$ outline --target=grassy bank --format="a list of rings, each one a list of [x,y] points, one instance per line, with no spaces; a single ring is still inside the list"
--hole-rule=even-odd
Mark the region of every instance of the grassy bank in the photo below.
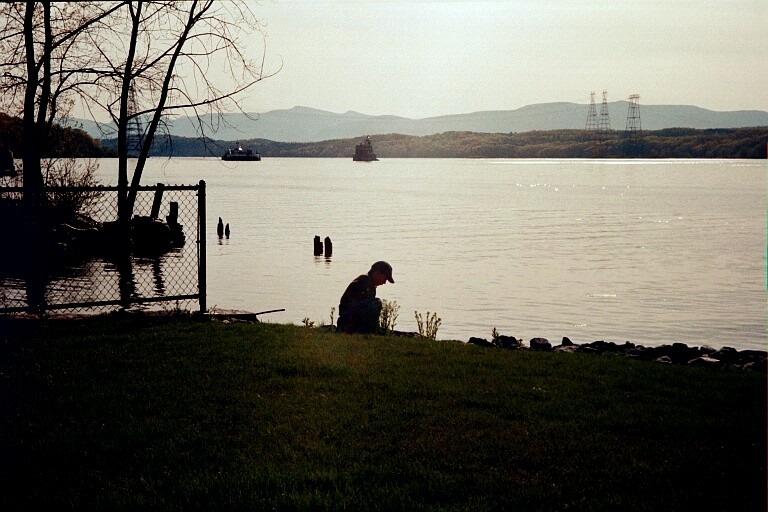
[[[282,325],[203,322],[182,318],[110,318],[81,321],[0,323],[0,379],[2,463],[0,508],[98,509],[313,510],[766,510],[766,382],[763,374],[654,364],[621,357],[484,349],[443,341],[338,335],[318,329]]]

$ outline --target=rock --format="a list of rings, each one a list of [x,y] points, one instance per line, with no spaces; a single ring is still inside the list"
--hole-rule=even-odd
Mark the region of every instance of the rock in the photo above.
[[[760,350],[744,350],[740,352],[733,348],[727,347],[717,350],[710,346],[692,347],[678,342],[656,346],[647,347],[627,341],[620,345],[602,340],[581,344],[575,344],[567,337],[563,337],[560,345],[554,348],[546,338],[537,337],[530,340],[530,349],[534,351],[547,352],[604,354],[613,353],[645,361],[654,361],[664,364],[682,364],[701,367],[742,369],[768,374],[768,351]],[[510,336],[497,335],[491,343],[487,339],[472,337],[467,343],[483,347],[495,347],[511,349],[526,348],[520,339]]]
[[[131,221],[131,234],[134,247],[139,253],[157,253],[168,249],[171,245],[171,231],[169,226],[165,223],[156,219],[144,216],[135,216]]]
[[[521,344],[521,340],[519,340],[513,336],[499,335],[496,339],[496,345],[501,348],[508,349],[515,349],[520,348]]]
[[[743,357],[745,357],[753,361],[762,361],[768,359],[768,352],[760,350],[744,350],[738,353]]]
[[[471,344],[476,345],[482,347],[493,347],[493,343],[492,343],[485,339],[476,337],[470,337],[469,341],[468,339],[468,344]]]
[[[733,356],[729,358],[729,364],[743,369],[759,371],[766,374],[766,352],[757,350],[744,350],[739,352],[738,352]]]
[[[557,352],[572,353],[577,352],[580,346],[575,344],[567,337],[563,337],[560,345],[553,350]]]
[[[392,330],[389,334],[395,337],[414,338],[419,338],[420,336],[418,332],[412,332]]]
[[[691,366],[710,367],[723,367],[724,365],[720,360],[704,355],[705,356],[698,357],[689,361],[687,364]]]
[[[715,352],[710,355],[710,357],[720,360],[727,364],[737,364],[739,357],[738,352],[734,348],[726,346]]]
[[[599,353],[612,352],[617,352],[618,348],[616,344],[612,342],[607,342],[603,340],[598,340],[582,346],[583,347],[588,347]]]
[[[645,347],[639,345],[625,352],[625,355],[642,360],[649,361],[655,359],[655,350],[651,347]]]
[[[764,374],[768,373],[768,360],[764,359],[761,361],[755,361],[744,364],[741,368],[745,370],[752,371],[756,371]]]
[[[670,359],[672,363],[679,364],[685,364],[689,361],[703,355],[695,348],[691,349],[686,345],[682,343],[675,343],[672,345],[662,345],[655,348],[655,352],[656,358],[661,357],[666,357]]]
[[[602,340],[598,340],[586,345],[592,348],[599,353],[620,353],[626,350],[625,346],[620,346],[613,342],[607,342]]]
[[[701,354],[697,348],[691,348],[683,343],[673,343],[669,353],[669,355],[675,364],[685,364],[692,360],[701,356]]]

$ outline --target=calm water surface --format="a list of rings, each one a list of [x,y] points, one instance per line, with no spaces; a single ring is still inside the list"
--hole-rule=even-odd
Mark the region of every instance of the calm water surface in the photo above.
[[[300,324],[305,317],[318,324],[330,323],[331,313],[348,282],[380,258],[393,264],[395,283],[380,287],[377,296],[400,304],[397,330],[417,331],[414,313],[437,312],[442,322],[437,338],[466,340],[471,336],[490,338],[492,330],[522,338],[545,337],[557,344],[564,335],[579,343],[601,340],[655,345],[674,342],[766,349],[766,161],[721,160],[537,160],[393,159],[370,163],[353,162],[349,159],[265,159],[257,163],[193,159],[152,159],[143,183],[193,184],[206,179],[208,195],[208,306],[256,311],[285,308],[286,312],[263,315],[265,321]],[[333,239],[332,258],[313,256],[313,236]],[[232,238],[219,241],[214,233],[218,216],[231,225]],[[116,182],[116,161],[102,161],[103,184]]]

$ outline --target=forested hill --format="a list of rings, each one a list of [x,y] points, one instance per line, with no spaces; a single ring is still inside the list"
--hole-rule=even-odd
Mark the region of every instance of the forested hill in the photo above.
[[[379,158],[625,158],[743,158],[748,159],[765,158],[768,145],[768,126],[759,128],[715,129],[702,130],[678,128],[642,132],[638,137],[629,137],[618,131],[601,135],[583,130],[559,130],[501,134],[465,132],[452,132],[423,136],[414,136],[394,134],[371,136],[372,143]],[[260,139],[241,140],[243,145],[259,151],[263,157],[352,157],[355,145],[363,138],[351,139],[337,139],[318,142],[296,143],[277,142]],[[174,137],[168,142],[156,145],[152,152],[153,156],[220,156],[231,142]],[[114,140],[101,141],[106,149],[114,146]]]
[[[656,158],[765,158],[768,147],[768,127],[750,128],[706,129],[674,128],[642,132],[636,137],[627,137],[623,130],[599,134],[582,130],[556,130],[509,133],[449,132],[420,136],[393,134],[371,136],[374,149],[379,158]],[[312,142],[278,142],[262,139],[241,140],[241,143],[259,151],[263,157],[329,157],[352,158],[354,146],[362,140],[363,136],[356,138],[346,138]],[[50,156],[101,157],[115,155],[116,139],[95,141],[82,130],[54,127],[46,154]],[[231,146],[231,142],[206,139],[178,137],[158,137],[151,152],[151,156],[219,156]],[[0,143],[20,154],[22,147],[20,120],[0,113]]]
[[[74,128],[64,128],[55,124],[51,130],[50,137],[43,149],[43,156],[48,157],[92,157],[115,156],[103,148],[98,140],[94,139],[83,130]],[[25,142],[22,136],[22,120],[0,112],[0,145],[9,148],[19,159],[22,153]],[[42,144],[43,141],[34,140],[33,144]]]

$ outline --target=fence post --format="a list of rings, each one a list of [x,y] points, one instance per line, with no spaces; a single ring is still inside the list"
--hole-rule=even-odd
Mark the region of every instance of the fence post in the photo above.
[[[207,291],[206,274],[207,270],[206,251],[206,195],[205,186],[206,184],[204,180],[200,180],[198,192],[198,277],[200,314],[204,314],[207,310],[206,297]]]
[[[153,203],[150,215],[150,218],[154,219],[158,219],[160,214],[160,209],[165,186],[163,183],[158,183],[156,187],[155,192]]]

